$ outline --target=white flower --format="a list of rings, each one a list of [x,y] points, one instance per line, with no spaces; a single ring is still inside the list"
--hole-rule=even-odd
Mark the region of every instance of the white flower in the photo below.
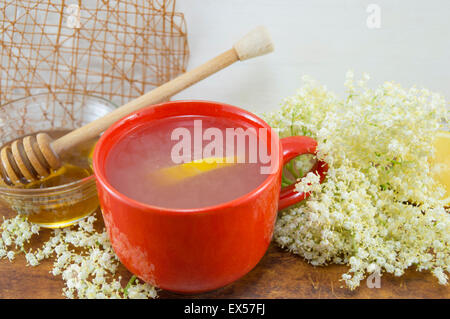
[[[310,193],[310,197],[302,203],[280,213],[275,229],[274,239],[280,245],[302,256],[316,266],[332,262],[349,264],[350,270],[342,278],[350,289],[356,288],[366,273],[386,271],[401,276],[407,268],[415,264],[418,270],[431,270],[442,285],[446,280],[450,262],[450,214],[446,212],[440,201],[444,190],[433,180],[428,158],[433,154],[432,141],[441,121],[450,121],[449,108],[443,98],[426,90],[411,89],[406,91],[396,83],[388,82],[373,90],[366,87],[369,76],[365,74],[355,87],[353,71],[349,71],[346,76],[347,97],[341,99],[316,82],[307,78],[304,86],[295,96],[287,98],[279,111],[264,115],[269,125],[279,128],[280,137],[295,135],[309,135],[318,141],[318,158],[328,163],[329,169],[324,183],[320,184],[310,179],[313,174],[309,174],[296,184],[296,191]],[[304,162],[300,157],[296,162]]]
[[[8,251],[6,255],[9,260],[13,260],[15,258],[15,254],[14,251]]]
[[[53,236],[34,252],[30,251],[24,255],[29,266],[37,266],[42,259],[54,257],[54,263],[51,272],[54,276],[61,276],[65,283],[63,290],[63,295],[68,298],[157,298],[156,290],[152,285],[135,283],[130,285],[130,294],[126,295],[120,282],[121,278],[117,273],[119,261],[112,248],[105,230],[98,232],[92,227],[96,217],[91,216],[78,225],[69,228],[53,230]],[[14,243],[19,251],[24,251],[24,245],[33,235],[38,233],[39,227],[30,223],[23,217],[19,216],[11,219],[6,219],[1,226],[0,258],[7,257],[10,261],[15,258],[16,252],[6,248]]]
[[[29,265],[33,266],[37,266],[39,263],[35,255],[31,253],[27,253],[26,256],[25,255],[27,261]]]
[[[65,251],[67,248],[64,246],[66,245],[60,244],[56,246],[54,250],[58,255]]]
[[[438,278],[440,284],[444,285],[447,284],[448,276],[444,273],[442,268],[438,267],[432,270],[433,274]]]

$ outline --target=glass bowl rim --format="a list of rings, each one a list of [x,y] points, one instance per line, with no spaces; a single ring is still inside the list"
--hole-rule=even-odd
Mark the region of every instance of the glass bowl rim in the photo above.
[[[51,195],[54,193],[62,194],[61,193],[71,192],[79,189],[86,185],[90,185],[91,183],[95,181],[95,175],[93,174],[80,180],[65,184],[62,185],[44,188],[31,189],[27,189],[10,187],[0,187],[0,194],[10,196],[24,196]],[[81,92],[59,91],[53,92],[44,92],[30,95],[22,97],[12,100],[0,105],[0,109],[1,109],[11,104],[24,100],[36,97],[48,95],[54,95],[63,94],[81,96],[88,97],[101,100],[115,108],[119,107],[117,104],[103,97],[91,94],[86,94]]]

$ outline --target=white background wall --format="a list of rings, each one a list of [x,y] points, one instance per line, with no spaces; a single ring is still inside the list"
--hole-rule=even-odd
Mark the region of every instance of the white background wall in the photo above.
[[[450,0],[241,0],[177,0],[177,11],[183,12],[186,18],[191,55],[188,68],[192,68],[230,47],[235,40],[255,26],[265,24],[271,33],[276,47],[275,52],[270,55],[236,64],[225,70],[177,95],[174,99],[207,99],[225,102],[257,112],[278,108],[283,98],[293,94],[301,85],[301,77],[307,73],[337,93],[342,94],[345,74],[348,69],[353,69],[357,78],[365,71],[371,75],[370,85],[374,86],[388,80],[393,80],[407,87],[416,84],[441,93],[449,100],[450,96]],[[365,11],[370,3],[376,3],[381,9],[381,28],[370,30],[365,22],[370,14]]]

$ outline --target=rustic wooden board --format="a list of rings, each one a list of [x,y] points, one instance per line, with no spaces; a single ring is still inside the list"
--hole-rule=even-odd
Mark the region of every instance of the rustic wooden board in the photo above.
[[[248,274],[234,283],[215,291],[199,295],[181,295],[163,291],[159,291],[160,298],[450,298],[450,287],[438,285],[437,280],[431,274],[409,271],[403,276],[399,278],[388,275],[382,275],[380,288],[368,288],[364,280],[359,288],[353,291],[341,287],[340,277],[347,267],[334,265],[323,267],[312,267],[301,258],[283,250],[272,244],[260,263]],[[26,266],[24,255],[20,255],[12,262],[5,260],[0,260],[0,298],[63,298],[62,294],[63,282],[60,277],[54,277],[50,272],[52,261],[45,261],[37,267]],[[38,247],[50,231],[44,230],[42,238],[33,241],[32,246]],[[132,275],[122,266],[120,272],[126,282]],[[10,212],[0,206],[0,215],[12,216]]]

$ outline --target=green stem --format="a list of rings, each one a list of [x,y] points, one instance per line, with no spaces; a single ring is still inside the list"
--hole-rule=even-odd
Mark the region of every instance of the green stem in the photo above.
[[[126,296],[127,298],[128,294],[128,290],[133,284],[137,278],[134,274],[130,279],[123,291],[125,297]]]
[[[292,181],[288,179],[284,176],[284,173],[282,176],[282,183],[285,183],[289,185],[293,182]]]
[[[287,170],[292,174],[296,181],[299,177],[300,177],[294,168],[293,161],[293,160],[289,162],[286,165]]]

